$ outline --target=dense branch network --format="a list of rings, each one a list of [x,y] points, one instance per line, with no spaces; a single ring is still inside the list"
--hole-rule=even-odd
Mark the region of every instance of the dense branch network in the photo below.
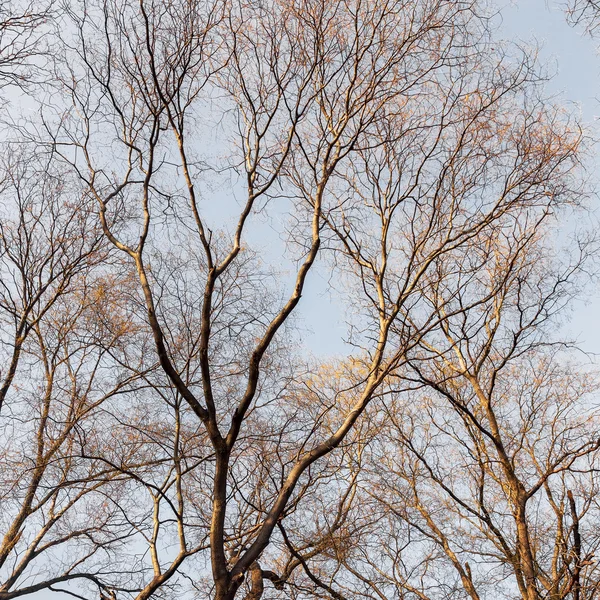
[[[576,213],[587,193],[582,176],[586,136],[577,120],[545,95],[536,58],[497,40],[484,6],[474,0],[231,1],[227,0],[80,0],[39,11],[32,6],[5,21],[15,52],[0,50],[0,66],[59,47],[52,59],[53,81],[31,89],[40,116],[14,119],[3,156],[0,204],[0,458],[0,600],[59,590],[83,599],[186,597],[223,599],[310,598],[593,600],[598,597],[597,465],[599,445],[594,376],[570,363],[569,347],[553,330],[581,285],[595,251],[594,237],[576,233],[576,252],[564,253],[553,244],[563,222]],[[333,311],[315,290],[318,279],[327,280],[348,328],[336,356],[306,345],[302,325],[326,329],[322,312]]]

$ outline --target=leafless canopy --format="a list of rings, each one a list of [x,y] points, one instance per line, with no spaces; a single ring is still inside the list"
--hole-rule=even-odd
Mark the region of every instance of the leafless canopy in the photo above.
[[[600,4],[595,0],[574,0],[567,5],[567,14],[572,23],[585,26],[586,30],[594,36],[600,23]]]
[[[590,600],[598,596],[595,552],[597,416],[591,405],[596,381],[564,367],[568,352],[555,350],[552,328],[575,293],[594,241],[578,236],[575,253],[563,254],[552,244],[562,221],[578,209],[585,195],[580,171],[586,136],[574,117],[545,97],[535,59],[494,38],[484,7],[475,0],[250,0],[74,0],[53,16],[54,84],[39,88],[40,116],[16,126],[3,158],[0,237],[1,437],[0,600],[60,589],[81,598],[199,597],[220,600],[275,598],[504,598]],[[316,288],[326,280],[346,330],[333,355],[307,346],[301,335],[305,327],[335,329],[320,312],[334,312]]]

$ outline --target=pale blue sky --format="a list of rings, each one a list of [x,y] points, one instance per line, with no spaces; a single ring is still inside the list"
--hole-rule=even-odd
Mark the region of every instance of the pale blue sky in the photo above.
[[[502,21],[501,32],[508,39],[518,39],[528,42],[537,42],[542,45],[540,58],[556,68],[556,76],[550,85],[552,91],[561,92],[567,100],[580,104],[584,119],[591,120],[596,115],[600,115],[598,76],[600,75],[600,60],[597,54],[597,46],[600,40],[594,41],[584,34],[582,29],[570,27],[565,20],[565,14],[554,0],[522,0],[518,2],[505,0],[500,5]]]

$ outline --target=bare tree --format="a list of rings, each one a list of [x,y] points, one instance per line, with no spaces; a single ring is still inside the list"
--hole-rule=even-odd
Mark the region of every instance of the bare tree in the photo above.
[[[57,591],[83,580],[91,590],[109,597],[118,591],[145,599],[167,580],[184,559],[207,545],[205,519],[194,517],[200,501],[190,502],[188,487],[201,480],[200,465],[208,460],[204,438],[181,410],[181,398],[160,386],[152,375],[156,365],[147,349],[149,332],[137,315],[140,305],[133,286],[132,272],[110,252],[101,231],[94,205],[72,176],[22,147],[6,156],[1,235],[3,354],[2,471],[0,534],[0,598],[15,598],[45,589]],[[162,572],[158,559],[166,552],[172,571]],[[173,538],[180,544],[179,554],[170,556]],[[146,553],[152,557],[148,566],[143,559]]]
[[[496,456],[496,448],[488,439],[482,423],[462,422],[433,399],[422,402],[422,414],[404,412],[402,424],[395,419],[396,442],[388,443],[386,458],[381,460],[380,484],[376,489],[386,507],[399,522],[393,530],[394,544],[411,542],[406,551],[395,556],[389,551],[383,560],[373,555],[368,558],[372,570],[378,563],[388,565],[380,589],[415,590],[425,598],[438,598],[450,593],[472,599],[499,597],[546,598],[597,598],[597,536],[595,531],[597,482],[594,465],[597,460],[596,426],[585,406],[586,384],[582,387],[558,369],[535,361],[536,379],[527,382],[528,374],[513,378],[521,390],[508,392],[504,403],[495,402],[504,436],[502,441],[510,456],[516,476],[510,484]],[[557,386],[553,380],[560,376],[563,383]],[[534,424],[538,417],[545,427]],[[519,420],[519,409],[523,410],[523,421]],[[521,501],[515,497],[523,489]]]
[[[0,5],[0,88],[15,85],[21,88],[33,80],[37,79],[36,75],[44,64],[40,59],[47,54],[48,48],[45,40],[49,33],[48,24],[52,21],[53,2],[39,2],[35,0],[16,0],[8,1],[4,0]]]
[[[121,315],[115,313],[104,292],[110,281],[102,273],[109,255],[89,202],[70,178],[22,147],[6,154],[3,166],[2,220],[0,224],[0,301],[2,368],[2,464],[0,570],[0,596],[11,598],[81,576],[94,580],[93,571],[79,569],[107,545],[110,535],[105,529],[114,515],[105,505],[103,488],[120,474],[106,470],[100,462],[82,460],[87,448],[104,443],[95,428],[102,404],[126,390],[131,379],[128,373],[107,375],[107,359],[132,332]],[[31,584],[29,579],[37,574],[38,581]]]
[[[48,259],[29,267],[28,239],[55,230],[22,210],[22,235],[7,236],[6,249],[26,247],[15,271],[26,283],[27,295],[7,286],[6,312],[15,324],[4,411],[27,398],[15,381],[25,357],[19,326],[24,308],[31,305],[23,326],[35,357],[53,344],[57,370],[74,386],[67,402],[52,379],[45,397],[69,408],[51,435],[53,454],[37,453],[33,472],[47,473],[59,449],[65,475],[48,486],[56,498],[72,487],[73,514],[105,495],[99,519],[80,528],[61,516],[66,531],[43,551],[74,541],[74,562],[61,562],[60,574],[42,573],[32,587],[23,583],[24,570],[7,574],[6,599],[73,579],[91,582],[79,589],[106,597],[181,594],[191,586],[203,597],[260,599],[270,587],[276,595],[346,597],[357,581],[367,590],[349,559],[362,550],[353,543],[377,526],[395,527],[389,512],[365,492],[363,460],[386,396],[413,388],[407,369],[435,370],[446,350],[422,356],[453,321],[469,318],[503,291],[496,281],[483,297],[471,294],[472,281],[506,245],[504,232],[547,220],[562,204],[578,201],[581,130],[540,94],[534,61],[492,43],[487,21],[474,1],[239,2],[87,0],[70,5],[70,24],[61,31],[63,64],[56,68],[64,99],[43,109],[44,146],[79,183],[73,215],[89,217],[91,229],[56,236]],[[320,269],[349,300],[347,356],[325,362],[307,355],[298,337],[296,319],[311,292],[309,277]],[[34,504],[8,486],[15,508],[7,529],[16,549],[24,522],[35,529],[36,515],[55,511],[51,504]],[[90,275],[67,277],[72,259],[96,272],[99,279],[79,299],[76,283]],[[107,327],[72,356],[69,347],[92,323]],[[63,338],[44,328],[45,319],[67,319]],[[46,446],[43,417],[28,439]],[[62,298],[83,311],[70,322]],[[497,266],[499,279],[512,276],[509,260]],[[343,563],[347,580],[340,581],[329,568]],[[57,248],[66,263],[52,267]],[[15,482],[26,459],[15,462]],[[33,244],[45,258],[48,244]]]
[[[373,498],[392,525],[386,530],[372,529],[370,535],[382,540],[381,550],[365,555],[358,549],[343,561],[341,574],[363,583],[366,590],[387,598],[410,594],[422,598],[464,597],[473,600],[491,597],[552,598],[596,598],[598,594],[597,551],[597,464],[600,442],[593,396],[598,390],[595,376],[565,364],[569,357],[547,333],[575,287],[574,275],[590,247],[584,242],[573,262],[556,271],[551,249],[543,243],[546,226],[543,221],[516,221],[496,231],[496,240],[474,247],[462,262],[444,263],[421,292],[445,317],[415,345],[396,384],[392,383],[373,445],[374,457],[366,460]],[[409,404],[397,391],[406,377],[416,385]],[[447,277],[449,268],[463,283]]]
[[[600,4],[595,0],[573,0],[566,5],[569,20],[574,24],[583,25],[589,34],[595,35],[600,21]]]

